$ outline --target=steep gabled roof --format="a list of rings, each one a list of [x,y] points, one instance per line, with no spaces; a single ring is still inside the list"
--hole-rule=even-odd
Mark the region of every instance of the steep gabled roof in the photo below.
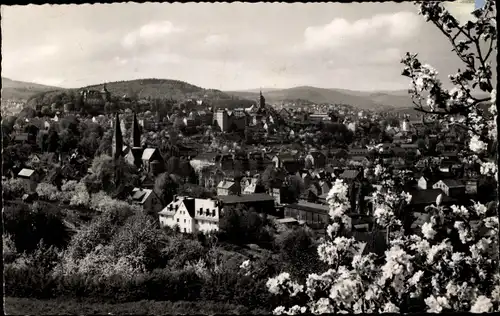
[[[453,188],[464,187],[465,185],[465,184],[458,180],[450,179],[442,179],[444,180],[440,180],[449,188]]]
[[[155,152],[158,149],[154,148],[147,148],[143,151],[142,158],[140,159],[145,160],[150,160],[152,156]]]

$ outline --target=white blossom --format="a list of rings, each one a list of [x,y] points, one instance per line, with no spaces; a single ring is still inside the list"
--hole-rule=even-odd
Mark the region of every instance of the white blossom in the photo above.
[[[428,308],[427,312],[432,313],[438,313],[442,312],[443,309],[451,308],[449,304],[448,299],[445,297],[440,296],[436,297],[432,295],[431,296],[425,299],[425,302],[428,307]]]
[[[434,238],[437,233],[433,228],[431,223],[427,222],[422,225],[422,233],[426,239],[431,240]]]
[[[278,306],[280,307],[276,307],[273,311],[273,314],[276,315],[282,315],[285,311],[285,307],[281,306]]]
[[[475,135],[473,135],[470,140],[469,147],[472,151],[476,153],[480,153],[486,150],[487,148],[487,144],[484,142],[480,140],[479,136]]]
[[[332,305],[330,304],[330,300],[327,298],[320,298],[319,300],[313,303],[311,307],[311,311],[315,314],[320,314],[333,313],[334,309]]]
[[[399,313],[399,309],[396,305],[391,302],[387,302],[384,306],[381,312],[384,313]]]
[[[493,306],[491,300],[487,297],[483,295],[480,295],[476,300],[474,304],[471,308],[470,312],[475,313],[485,313],[490,312]]]
[[[250,260],[247,260],[243,262],[240,266],[240,268],[246,270],[250,268]]]
[[[436,199],[436,206],[440,206],[440,205],[442,201],[442,194],[439,194]]]
[[[422,270],[419,270],[410,278],[409,283],[410,285],[415,286],[419,284],[420,280],[424,273]]]

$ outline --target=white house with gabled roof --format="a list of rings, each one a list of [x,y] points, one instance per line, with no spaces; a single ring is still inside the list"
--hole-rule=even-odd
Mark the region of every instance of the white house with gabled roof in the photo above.
[[[177,225],[182,233],[191,233],[195,234],[199,232],[208,233],[218,231],[219,227],[220,211],[220,207],[218,201],[209,199],[202,199],[186,197],[178,197],[176,196],[172,202],[159,212],[159,219],[161,228],[167,226],[173,228]]]

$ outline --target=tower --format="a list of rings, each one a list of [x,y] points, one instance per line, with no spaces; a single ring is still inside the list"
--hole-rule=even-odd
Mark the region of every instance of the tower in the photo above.
[[[102,99],[106,102],[110,101],[110,94],[106,87],[106,84],[104,84],[102,89],[101,92]]]
[[[123,145],[123,138],[120,121],[119,119],[119,115],[117,112],[114,125],[114,131],[112,141],[112,149],[111,147],[112,154],[112,158],[116,160],[117,159],[122,155]]]
[[[142,164],[142,160],[143,149],[141,146],[141,137],[139,124],[137,120],[136,114],[134,113],[132,128],[131,135],[132,140],[131,149],[125,158],[130,164],[134,164],[138,168],[140,168]]]
[[[131,146],[132,148],[136,148],[141,147],[141,138],[139,125],[137,119],[136,113],[134,113],[133,120],[132,130],[131,132],[132,142]]]
[[[260,91],[259,106],[259,108],[264,108],[265,106],[265,99],[262,93],[262,91]]]

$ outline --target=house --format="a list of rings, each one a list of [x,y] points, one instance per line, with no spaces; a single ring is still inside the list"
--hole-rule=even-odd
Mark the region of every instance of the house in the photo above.
[[[235,207],[238,205],[242,205],[248,209],[253,208],[256,212],[260,213],[264,213],[271,216],[280,217],[275,207],[275,201],[274,197],[268,194],[264,193],[255,193],[257,194],[234,195],[217,196],[217,200],[221,202],[221,214],[224,215],[224,210],[231,207]]]
[[[163,159],[161,155],[159,150],[155,148],[147,148],[143,151],[141,159],[143,168],[147,172],[153,172],[154,174],[158,174],[162,172],[163,170]]]
[[[417,182],[417,188],[421,190],[425,190],[430,189],[431,185],[432,185],[430,181],[431,181],[428,177],[422,176],[421,176]]]
[[[359,170],[351,169],[350,170],[348,169],[339,175],[339,178],[349,183],[356,181],[361,179],[362,175],[362,174]]]
[[[33,141],[32,137],[29,136],[32,136],[28,133],[18,133],[20,134],[16,134],[12,139],[12,140],[14,143],[18,143],[22,144],[25,143],[29,143]]]
[[[252,179],[251,183],[250,183],[247,185],[245,187],[242,193],[245,194],[266,193],[265,187],[257,182],[257,179]]]
[[[289,228],[292,228],[300,226],[303,223],[301,223],[297,220],[293,218],[291,218],[285,217],[287,218],[281,218],[276,220],[276,223],[282,225],[283,225]]]
[[[273,157],[272,161],[275,165],[276,168],[282,168],[289,172],[289,173],[293,173],[297,172],[300,167],[297,156],[290,153],[280,153]]]
[[[241,194],[241,184],[225,179],[221,181],[220,181],[217,187],[217,195],[221,196],[228,195],[236,195]]]
[[[312,180],[312,177],[310,173],[306,170],[299,170],[298,172],[297,170],[296,176],[301,179],[302,183],[303,183],[304,187],[308,187],[310,184]]]
[[[203,199],[175,196],[173,201],[170,203],[158,213],[161,227],[169,227],[173,228],[178,226],[181,232],[195,234],[199,232],[210,233],[218,230],[221,211],[218,201],[210,199]]]
[[[364,156],[366,157],[370,155],[370,153],[369,149],[365,148],[351,148],[348,153],[348,154],[350,157],[359,156]]]
[[[146,175],[142,175],[139,180],[140,180],[140,186],[143,188],[153,188],[155,184],[155,177],[151,174],[144,174]]]
[[[310,187],[309,187],[300,194],[298,198],[299,201],[310,202],[314,203],[318,202],[318,191],[312,186]]]
[[[314,169],[323,168],[326,164],[326,157],[322,152],[318,151],[314,151],[310,153],[305,157],[305,162],[306,166],[310,165],[312,169]]]
[[[162,206],[162,202],[156,194],[152,189],[134,188],[132,191],[132,203],[141,207],[145,213],[156,213],[161,210]]]
[[[292,115],[287,109],[283,108],[278,112],[278,114],[281,118],[285,120],[289,120],[292,116]]]
[[[24,168],[18,173],[17,177],[21,179],[23,179],[24,185],[26,192],[30,193],[35,191],[37,186],[40,179],[40,175],[36,170]]]
[[[284,186],[283,186],[279,188],[273,188],[270,192],[270,194],[274,199],[277,205],[286,204],[294,202],[293,200],[293,196],[288,187]]]
[[[369,159],[365,156],[354,156],[350,158],[349,157],[348,163],[349,165],[356,166],[360,166],[367,167],[371,164]]]
[[[465,182],[465,193],[469,195],[473,195],[477,194],[478,185],[478,181],[475,179],[470,179],[466,181]]]
[[[441,205],[450,205],[457,201],[455,199],[444,194],[442,190],[438,189],[427,189],[425,190],[414,190],[407,192],[413,196],[410,202],[406,207],[407,211],[412,213],[415,212],[428,213],[424,210],[428,206],[436,203],[436,199],[440,194],[442,197]]]
[[[349,152],[346,150],[342,148],[335,148],[330,151],[330,155],[328,155],[327,162],[329,164],[333,163],[333,161],[337,161],[339,159],[346,158],[349,156]]]
[[[225,171],[234,169],[234,155],[230,154],[222,154],[217,157],[217,166],[223,170],[225,170]]]
[[[41,161],[41,157],[37,154],[32,154],[29,158],[29,162],[30,166],[37,166]]]
[[[302,201],[297,203],[286,205],[284,208],[284,218],[292,218],[298,221],[303,221],[310,227],[314,229],[324,229],[328,225],[329,221],[329,213],[330,209],[329,206],[315,203],[303,202]]]
[[[415,167],[419,169],[423,169],[427,167],[428,167],[429,163],[427,159],[420,159],[415,163]]]
[[[465,184],[460,181],[452,179],[445,179],[439,181],[432,186],[433,189],[439,189],[443,191],[447,196],[454,197],[460,197],[460,196],[465,194]]]

